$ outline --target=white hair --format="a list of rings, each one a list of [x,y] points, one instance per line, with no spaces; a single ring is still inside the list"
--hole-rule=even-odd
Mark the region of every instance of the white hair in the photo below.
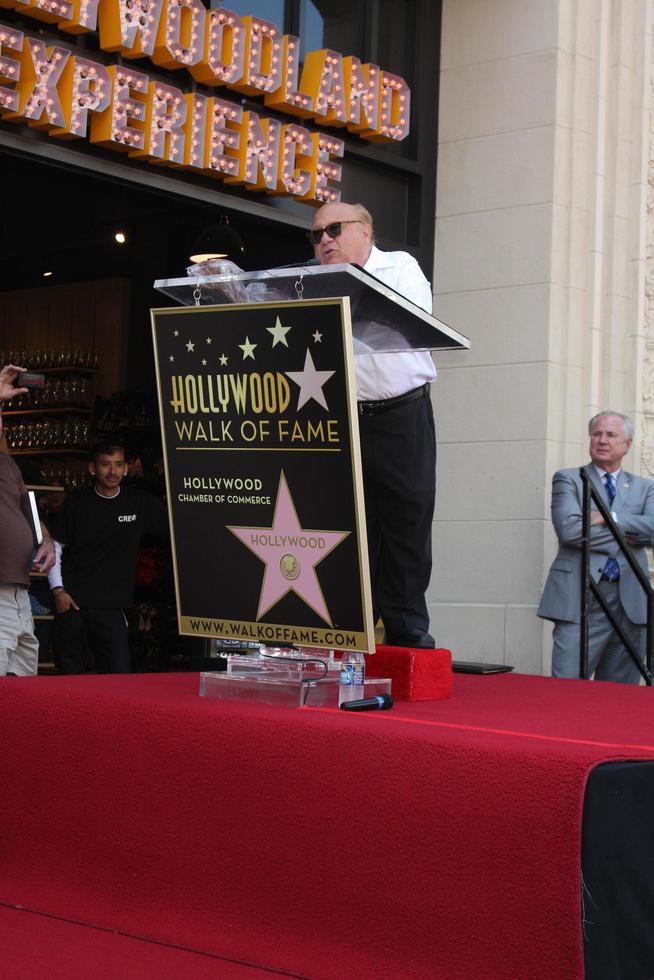
[[[623,419],[624,431],[626,438],[632,440],[634,435],[634,424],[628,416],[622,413],[610,409],[599,412],[591,418],[588,424],[588,433],[591,434],[594,427],[600,418],[607,416],[614,416]]]

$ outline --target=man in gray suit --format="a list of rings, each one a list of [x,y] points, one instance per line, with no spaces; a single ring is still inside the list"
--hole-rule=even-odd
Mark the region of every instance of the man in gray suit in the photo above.
[[[578,469],[565,469],[554,474],[552,497],[552,519],[559,541],[559,552],[551,567],[537,615],[554,621],[552,673],[555,677],[578,678],[580,662],[581,553],[583,484]],[[647,573],[647,547],[651,546],[654,533],[654,481],[635,476],[622,469],[621,464],[632,443],[634,427],[628,416],[607,410],[593,417],[589,424],[591,462],[585,468],[596,490],[604,496],[614,519],[625,536],[643,570]],[[645,640],[646,602],[642,589],[598,511],[593,509],[591,515],[591,540],[590,573],[617,620],[642,655]],[[591,596],[589,611],[589,668],[595,679],[639,684],[640,673],[596,600]]]

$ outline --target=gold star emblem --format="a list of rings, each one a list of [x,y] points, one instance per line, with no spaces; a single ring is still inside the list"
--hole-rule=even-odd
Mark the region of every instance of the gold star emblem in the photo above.
[[[273,338],[272,348],[274,348],[278,343],[281,343],[288,348],[288,343],[286,339],[286,335],[292,327],[283,327],[279,316],[277,316],[275,326],[266,328],[268,332],[270,332]]]
[[[249,337],[246,336],[244,344],[238,345],[243,352],[243,360],[249,357],[254,360],[254,351],[257,345],[258,344],[253,344],[249,341]]]

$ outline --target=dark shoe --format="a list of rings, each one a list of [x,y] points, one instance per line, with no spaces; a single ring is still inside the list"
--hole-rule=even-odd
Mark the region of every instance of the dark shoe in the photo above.
[[[427,632],[420,630],[413,630],[396,637],[386,637],[385,645],[421,649],[435,649],[436,645],[434,638]]]

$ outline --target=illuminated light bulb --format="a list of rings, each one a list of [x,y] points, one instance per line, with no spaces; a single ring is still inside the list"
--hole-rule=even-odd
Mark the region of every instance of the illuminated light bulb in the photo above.
[[[127,239],[126,235],[123,231],[118,231],[114,234],[114,238],[117,244],[125,244]]]

